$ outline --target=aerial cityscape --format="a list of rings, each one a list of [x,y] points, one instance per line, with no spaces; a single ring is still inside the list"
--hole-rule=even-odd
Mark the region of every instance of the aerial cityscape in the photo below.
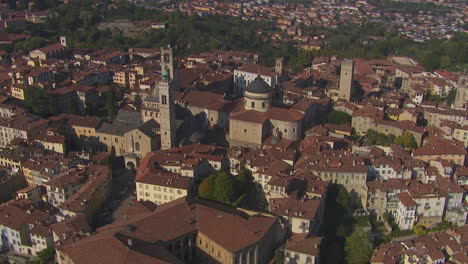
[[[0,1],[0,264],[312,264],[468,264],[468,6],[466,0],[238,0],[4,0]]]

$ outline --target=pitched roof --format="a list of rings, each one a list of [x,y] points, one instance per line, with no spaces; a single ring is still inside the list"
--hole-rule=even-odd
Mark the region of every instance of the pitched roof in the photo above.
[[[274,68],[267,67],[257,64],[247,64],[237,69],[237,71],[241,71],[258,74],[266,76],[275,76],[279,75],[279,74],[275,72]]]
[[[397,196],[400,200],[405,206],[417,206],[417,203],[413,200],[408,192],[402,192],[395,195],[397,195]]]
[[[305,254],[312,256],[317,256],[319,255],[320,247],[323,237],[318,237],[314,236],[310,237],[307,237],[307,234],[301,234],[297,235],[293,235],[286,245],[285,250],[287,250]]]
[[[303,114],[292,110],[281,108],[272,107],[265,113],[267,114],[269,119],[276,120],[284,121],[293,122],[301,120],[304,116]]]
[[[197,206],[198,210],[198,230],[205,235],[223,247],[233,252],[236,252],[242,249],[259,242],[275,223],[276,219],[272,217],[260,216],[256,215],[252,216],[244,215],[237,212],[230,213],[203,206]]]
[[[173,255],[160,244],[152,244],[138,240],[119,232],[114,233],[103,233],[86,238],[71,244],[65,245],[58,249],[64,253],[76,264],[98,263],[103,264],[124,264],[128,263],[137,264],[167,264],[171,263],[176,264],[183,263]]]
[[[230,117],[233,120],[237,120],[254,123],[258,123],[262,124],[266,122],[268,118],[267,114],[253,110],[248,110],[244,111],[235,113],[232,113]]]
[[[278,215],[297,218],[310,220],[312,221],[315,217],[318,210],[320,206],[320,199],[303,199],[299,200],[292,197],[286,198],[274,198],[270,199],[270,211]]]

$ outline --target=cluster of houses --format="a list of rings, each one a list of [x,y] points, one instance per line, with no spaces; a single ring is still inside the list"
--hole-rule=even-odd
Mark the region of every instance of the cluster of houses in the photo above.
[[[319,257],[322,238],[317,235],[323,220],[328,189],[333,184],[341,185],[349,192],[352,205],[384,221],[386,215],[392,215],[400,229],[407,230],[417,225],[431,228],[446,220],[460,227],[465,226],[467,215],[466,188],[468,180],[466,162],[468,138],[468,77],[466,73],[445,71],[425,72],[419,64],[410,58],[395,56],[380,60],[347,59],[318,57],[314,59],[311,67],[301,74],[293,74],[286,69],[284,59],[278,57],[273,68],[258,64],[260,54],[221,50],[176,59],[172,46],[159,49],[132,48],[127,51],[73,49],[62,36],[59,42],[25,53],[11,52],[0,70],[3,85],[0,91],[0,158],[2,197],[0,224],[3,249],[32,257],[47,247],[55,246],[58,263],[92,263],[95,257],[112,264],[115,258],[148,263],[180,263],[191,260],[202,261],[214,260],[221,263],[266,263],[281,244],[288,263],[315,263]],[[241,209],[197,198],[197,186],[204,177],[222,169],[234,177],[243,169],[250,170],[256,187],[258,211]],[[136,173],[134,184],[137,202],[126,210],[122,219],[93,231],[95,215],[109,199],[115,177],[109,164],[127,167]],[[371,130],[382,137],[413,137],[415,146],[393,144],[369,146],[366,142]],[[327,123],[326,116],[333,111],[348,116],[350,121],[336,124]],[[452,104],[426,101],[433,94],[445,99],[451,93],[456,96]],[[47,107],[41,117],[33,113],[36,105]],[[115,116],[107,114],[110,102],[116,109]],[[44,96],[33,97],[39,90],[50,101],[44,102]]]

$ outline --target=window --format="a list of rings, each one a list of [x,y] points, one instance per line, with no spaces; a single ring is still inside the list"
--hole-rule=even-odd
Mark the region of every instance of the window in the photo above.
[[[255,102],[251,102],[251,107],[254,108],[255,108]]]
[[[165,105],[167,104],[167,96],[166,95],[162,95],[162,104]]]
[[[247,133],[247,129],[244,128],[244,133]]]
[[[266,107],[265,102],[262,102],[262,108],[265,108]]]
[[[115,138],[115,142],[118,143],[118,138]]]
[[[135,145],[135,151],[140,151],[140,146],[139,142],[136,142]]]

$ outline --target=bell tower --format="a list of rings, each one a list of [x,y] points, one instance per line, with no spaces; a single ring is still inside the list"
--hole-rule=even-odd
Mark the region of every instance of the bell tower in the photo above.
[[[467,107],[468,95],[468,73],[466,70],[464,73],[459,76],[457,84],[457,91],[453,107],[462,109]]]
[[[173,51],[172,47],[161,47],[161,75],[162,79],[158,82],[160,112],[161,147],[161,149],[169,149],[175,147],[175,133],[176,135],[175,118],[174,91],[177,85],[177,67],[174,62]]]

